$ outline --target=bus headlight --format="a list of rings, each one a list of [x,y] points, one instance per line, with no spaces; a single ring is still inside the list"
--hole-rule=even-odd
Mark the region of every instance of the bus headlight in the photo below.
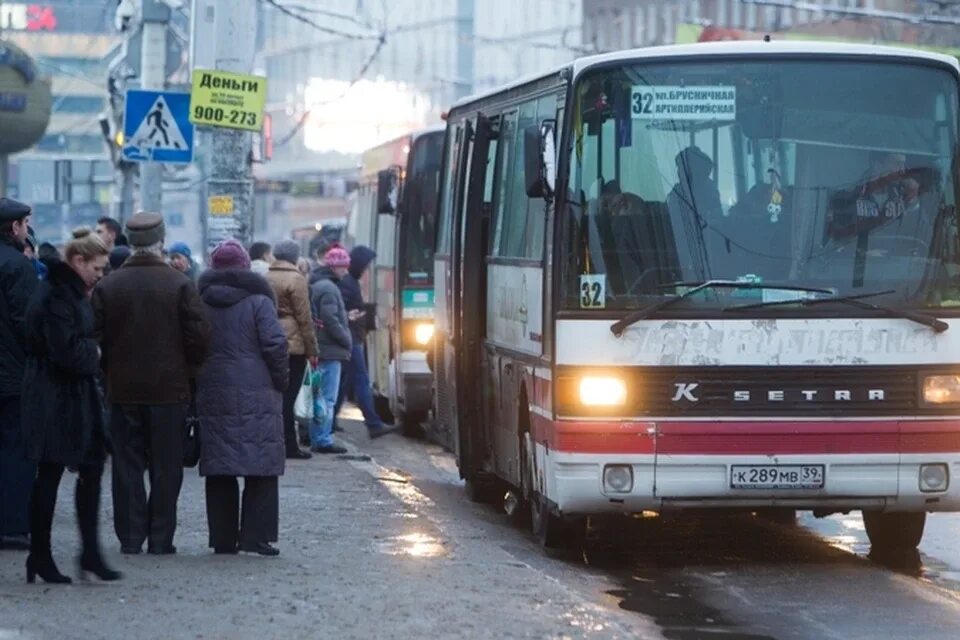
[[[926,464],[920,465],[919,474],[919,487],[922,492],[931,492],[944,491],[948,488],[949,482],[949,474],[947,464],[938,463],[936,464]]]
[[[418,323],[414,329],[414,338],[417,343],[424,346],[428,345],[432,340],[434,333],[434,325],[431,323]]]
[[[599,407],[615,407],[625,405],[627,400],[627,386],[625,381],[621,378],[609,376],[583,376],[579,382],[579,399],[582,406]]]
[[[954,375],[933,375],[925,377],[923,385],[923,399],[925,403],[932,404],[953,404],[960,403],[960,376]]]

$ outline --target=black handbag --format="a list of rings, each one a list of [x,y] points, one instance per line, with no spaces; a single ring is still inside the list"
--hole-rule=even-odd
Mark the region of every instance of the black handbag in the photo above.
[[[200,433],[200,422],[195,410],[195,406],[192,406],[184,423],[183,452],[183,466],[189,468],[195,467],[199,463],[201,452]]]

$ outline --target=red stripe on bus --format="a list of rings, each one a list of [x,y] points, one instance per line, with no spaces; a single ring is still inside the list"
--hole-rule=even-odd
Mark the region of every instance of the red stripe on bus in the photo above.
[[[636,422],[632,423],[556,421],[534,415],[532,421],[535,439],[554,450],[571,453],[695,455],[888,454],[907,453],[960,453],[960,421],[897,421],[733,422]],[[655,426],[659,428],[656,439],[648,432]]]
[[[547,444],[551,450],[574,453],[631,453],[652,455],[654,451],[654,440],[647,430],[653,425],[648,423],[571,422],[565,421],[555,421],[532,413],[531,424],[536,441]]]

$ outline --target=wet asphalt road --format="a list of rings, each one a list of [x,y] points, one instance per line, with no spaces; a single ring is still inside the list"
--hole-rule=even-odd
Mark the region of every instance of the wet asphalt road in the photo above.
[[[393,437],[366,446],[379,464],[401,475],[432,501],[445,520],[470,518],[502,540],[501,546],[554,579],[574,585],[588,598],[653,622],[661,636],[678,640],[756,638],[791,639],[960,638],[960,514],[930,514],[920,553],[894,558],[872,558],[859,513],[822,519],[802,514],[796,527],[773,524],[750,515],[703,515],[651,518],[619,518],[596,523],[582,552],[559,558],[546,558],[526,532],[515,527],[494,507],[470,504],[465,498],[452,457],[431,444]],[[348,437],[363,442],[353,430]]]
[[[435,446],[393,435],[370,443],[359,423],[347,422],[348,456],[291,463],[281,482],[281,557],[213,556],[207,548],[202,485],[194,470],[188,471],[181,499],[177,557],[118,556],[111,529],[109,497],[105,495],[103,537],[110,561],[128,575],[120,584],[59,587],[23,584],[23,554],[0,553],[0,640],[27,638],[511,638],[829,639],[960,638],[960,545],[954,539],[960,516],[931,516],[921,553],[907,558],[871,559],[858,514],[821,520],[802,519],[798,526],[778,526],[747,515],[605,520],[594,527],[584,550],[557,559],[545,556],[530,536],[493,507],[468,502],[451,456]],[[75,546],[71,480],[63,482],[54,533],[55,554],[67,573]]]

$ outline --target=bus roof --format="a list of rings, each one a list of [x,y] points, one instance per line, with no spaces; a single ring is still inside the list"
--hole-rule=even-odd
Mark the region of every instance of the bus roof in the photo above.
[[[495,89],[463,98],[451,106],[451,111],[464,106],[521,86],[556,75],[567,69],[571,70],[573,78],[596,66],[618,61],[641,60],[660,58],[694,56],[728,56],[758,54],[782,54],[842,56],[871,56],[932,61],[948,65],[960,73],[960,65],[955,57],[933,52],[903,47],[863,44],[840,43],[821,41],[782,41],[742,40],[649,47],[625,50],[579,58],[566,65],[541,73],[524,77]]]
[[[410,145],[423,136],[435,133],[443,133],[445,129],[445,122],[419,129],[382,143],[363,151],[361,155],[361,175],[367,175],[388,167],[394,164],[403,164],[402,159],[405,155],[402,149],[406,145]]]

